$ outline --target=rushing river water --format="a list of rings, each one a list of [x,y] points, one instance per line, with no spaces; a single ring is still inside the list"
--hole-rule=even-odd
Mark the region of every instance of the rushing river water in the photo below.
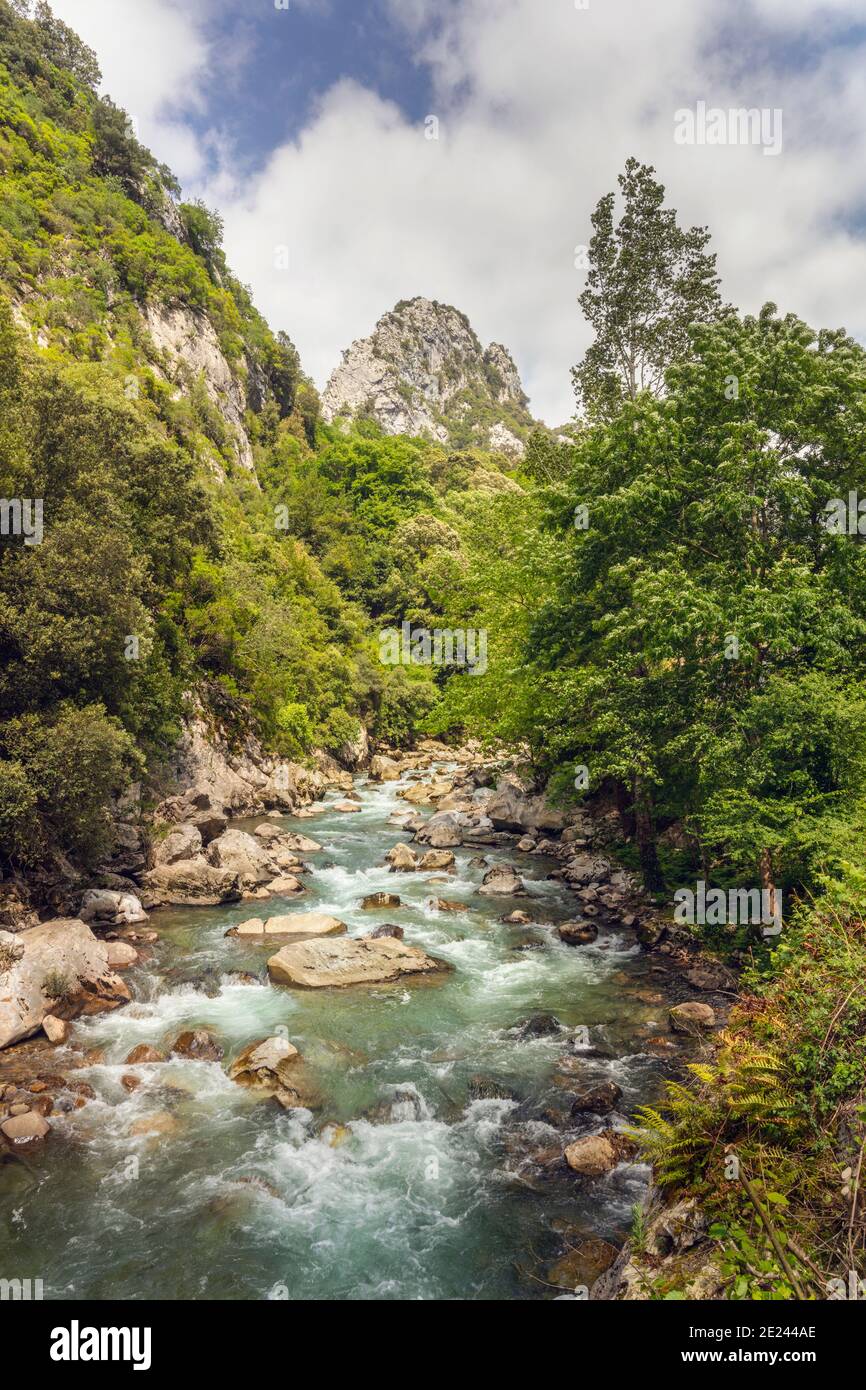
[[[389,919],[403,925],[407,939],[454,966],[442,980],[336,991],[295,991],[267,984],[265,961],[280,946],[226,938],[226,928],[262,910],[259,904],[159,912],[152,919],[161,936],[146,962],[126,974],[135,999],[131,1006],[77,1023],[68,1047],[101,1050],[102,1060],[75,1073],[98,1093],[82,1110],[52,1117],[52,1138],[21,1165],[0,1167],[0,1245],[11,1274],[44,1280],[45,1298],[267,1299],[549,1299],[557,1293],[543,1282],[546,1264],[581,1235],[621,1238],[646,1181],[646,1169],[630,1164],[584,1188],[566,1171],[541,1171],[525,1161],[526,1150],[560,1149],[569,1138],[540,1118],[546,1107],[568,1112],[568,1087],[612,1079],[623,1088],[622,1116],[659,1090],[659,1056],[644,1047],[666,1012],[630,933],[602,930],[595,946],[564,947],[549,928],[504,926],[497,919],[520,906],[547,924],[575,916],[575,898],[547,876],[555,862],[507,851],[528,885],[528,899],[490,899],[477,894],[484,870],[468,862],[482,852],[490,863],[506,856],[501,849],[458,848],[456,876],[432,886],[427,873],[390,874],[382,862],[386,849],[408,837],[387,824],[400,786],[359,784],[364,808],[351,816],[326,809],[318,818],[275,822],[311,835],[322,844],[301,900],[271,899],[264,914],[319,909],[340,917],[358,935]],[[133,1070],[122,1062],[138,1042],[166,1048],[181,1031],[199,1025],[215,1032],[229,1059],[251,1040],[283,1031],[302,1053],[323,1100],[320,1112],[286,1112],[229,1081],[221,1064],[178,1059]],[[554,1036],[527,1038],[518,1025],[539,1010],[554,1013],[564,1028]],[[379,889],[399,893],[405,906],[372,913],[361,909],[360,898]],[[173,1116],[171,1130],[157,1137],[130,1133],[156,1112]],[[433,894],[466,902],[464,914],[437,912],[428,903]],[[567,1082],[555,1065],[564,1055],[580,1073]],[[259,985],[239,984],[234,971],[254,971]],[[120,1083],[132,1070],[142,1082],[131,1094]],[[590,1132],[603,1122],[588,1116],[577,1132]]]

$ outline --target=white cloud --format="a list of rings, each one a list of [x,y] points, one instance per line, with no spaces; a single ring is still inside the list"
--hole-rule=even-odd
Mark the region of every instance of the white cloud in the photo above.
[[[862,46],[829,48],[821,62],[805,60],[817,34],[824,40],[862,13],[862,0],[743,0],[732,6],[696,5],[693,0],[592,0],[585,11],[569,0],[389,0],[393,23],[406,26],[417,58],[432,74],[442,138],[432,142],[396,108],[355,83],[342,80],[328,91],[297,141],[280,146],[253,180],[236,178],[223,141],[223,168],[199,187],[225,214],[227,253],[274,327],[287,329],[320,385],[352,338],[365,334],[396,300],[420,293],[455,304],[468,314],[482,340],[499,339],[514,351],[536,413],[558,424],[573,412],[569,372],[589,341],[576,300],[583,283],[573,264],[575,245],[589,241],[591,211],[631,153],[655,165],[683,221],[710,225],[727,298],[751,312],[770,297],[818,325],[842,325],[866,337],[866,248],[848,223],[866,204],[866,84]],[[205,60],[198,1],[180,14],[162,0],[139,0],[139,9],[167,24],[169,9],[189,41],[135,43],[134,9],[125,6],[120,26],[114,0],[58,0],[58,10],[97,47],[116,99],[149,108],[171,142],[175,92],[195,91]],[[673,144],[674,112],[700,100],[715,106],[767,106],[783,108],[784,151],[773,159],[750,147],[683,147]],[[289,271],[275,269],[275,248],[289,247]],[[101,14],[105,43],[84,19]],[[152,140],[161,158],[172,153]]]
[[[200,0],[193,0],[184,7],[170,0],[139,0],[121,5],[118,0],[50,0],[53,11],[96,51],[103,75],[103,90],[134,117],[139,138],[183,180],[202,174],[205,162],[196,136],[184,123],[184,115],[202,103],[203,84],[208,70],[209,48],[201,28],[204,13]]]

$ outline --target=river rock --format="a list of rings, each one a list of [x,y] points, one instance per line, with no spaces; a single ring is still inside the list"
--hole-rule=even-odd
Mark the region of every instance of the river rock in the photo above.
[[[249,886],[264,883],[273,877],[273,868],[270,853],[256,837],[238,829],[232,829],[225,832],[208,846],[206,857],[211,866],[236,873],[242,886]]]
[[[86,1005],[89,1011],[115,1007],[129,1001],[130,993],[125,984],[109,965],[107,946],[95,937],[89,926],[79,919],[54,919],[26,929],[15,936],[16,954],[0,985],[0,1049],[27,1037],[41,1029],[45,1016],[58,1014],[57,1001],[62,996],[64,1014],[73,1016]]]
[[[389,850],[385,857],[390,866],[390,872],[411,872],[417,870],[417,860],[414,852],[407,844],[399,843]]]
[[[423,856],[418,865],[419,870],[429,871],[435,871],[449,869],[455,865],[455,855],[449,850],[429,850]]]
[[[562,1025],[557,1017],[551,1013],[537,1013],[522,1021],[516,1026],[521,1037],[529,1039],[554,1035],[561,1031]]]
[[[557,929],[557,935],[563,943],[572,946],[590,944],[598,938],[598,928],[594,923],[580,922],[568,922],[560,925]]]
[[[572,1115],[591,1113],[605,1116],[614,1110],[622,1098],[622,1090],[617,1084],[611,1081],[607,1081],[577,1094],[572,1101],[571,1108]]]
[[[715,1025],[716,1019],[714,1011],[709,1005],[699,1002],[686,1002],[673,1006],[669,1012],[669,1021],[671,1028],[674,1032],[691,1035],[697,1035],[710,1029]]]
[[[266,885],[267,892],[272,895],[285,896],[299,896],[306,892],[305,886],[296,876],[289,874],[274,879]]]
[[[384,755],[378,754],[371,759],[369,774],[371,781],[380,782],[387,782],[399,780],[401,773],[400,765],[394,760]]]
[[[214,906],[238,900],[241,894],[237,873],[229,869],[213,867],[202,855],[194,859],[159,866],[143,874],[139,881],[151,904],[167,904],[191,906]]]
[[[398,940],[403,940],[404,934],[404,927],[394,924],[387,923],[379,926],[367,934],[368,939],[379,939],[391,937]]]
[[[402,906],[401,898],[397,895],[385,892],[377,892],[368,895],[363,898],[361,905],[363,909],[367,910],[387,908],[397,908]]]
[[[294,832],[283,837],[286,848],[298,854],[309,854],[316,853],[322,850],[323,846],[315,840],[300,833]]]
[[[565,1149],[565,1159],[570,1169],[581,1176],[590,1177],[597,1177],[611,1171],[617,1166],[618,1160],[616,1149],[608,1134],[598,1134],[579,1139]]]
[[[619,1256],[619,1249],[611,1243],[599,1238],[593,1237],[575,1243],[572,1248],[547,1269],[546,1277],[548,1282],[567,1289],[583,1288],[589,1290],[600,1277],[613,1266]]]
[[[130,1127],[128,1132],[131,1137],[147,1137],[162,1138],[175,1132],[178,1126],[177,1118],[168,1111],[162,1111],[135,1120]]]
[[[597,856],[586,853],[580,853],[568,861],[561,875],[564,880],[572,885],[586,885],[605,882],[610,876],[612,867],[609,861]]]
[[[148,919],[140,901],[134,894],[106,889],[90,889],[83,896],[79,912],[80,920],[103,927],[146,923]]]
[[[562,830],[566,824],[564,814],[549,809],[543,797],[530,796],[514,779],[505,778],[501,781],[496,791],[486,802],[485,811],[496,829],[517,832],[529,830]]]
[[[117,940],[111,940],[106,943],[108,964],[113,969],[123,969],[136,964],[139,958],[138,953],[133,946],[126,942]]]
[[[188,1059],[208,1061],[220,1061],[223,1056],[223,1048],[209,1031],[202,1029],[197,1029],[183,1032],[175,1041],[171,1048],[171,1053]]]
[[[241,937],[283,936],[308,938],[341,935],[347,932],[346,924],[332,916],[319,912],[280,914],[264,921],[260,918],[253,918],[232,929],[232,934]]]
[[[70,1027],[68,1022],[53,1015],[49,1014],[43,1020],[42,1024],[43,1030],[50,1042],[56,1045],[60,1045],[66,1042],[70,1031]]]
[[[415,837],[417,842],[428,845],[435,849],[442,849],[461,845],[463,841],[463,829],[456,812],[437,812],[417,831]]]
[[[390,982],[403,977],[444,973],[447,968],[443,963],[428,956],[419,948],[393,938],[345,938],[338,940],[316,940],[301,942],[284,947],[268,961],[269,975],[275,983],[305,988],[340,987],[356,984]]]
[[[188,822],[174,826],[165,837],[154,847],[153,860],[156,867],[171,865],[181,861],[193,859],[202,852],[203,845],[200,830],[193,824]]]
[[[433,898],[429,900],[429,904],[434,910],[439,911],[453,913],[463,913],[467,911],[467,905],[463,902],[456,900],[449,900],[438,898]]]
[[[527,912],[520,910],[515,910],[509,914],[500,918],[500,922],[507,925],[530,925],[533,919]]]
[[[249,1044],[230,1065],[228,1074],[231,1079],[247,1086],[266,1089],[271,1092],[292,1084],[292,1064],[297,1062],[300,1055],[297,1048],[286,1039],[274,1036]]]
[[[525,885],[512,867],[505,864],[496,864],[484,875],[479,892],[486,896],[513,896],[525,894]]]
[[[50,1133],[51,1127],[47,1120],[35,1110],[13,1116],[0,1123],[0,1131],[9,1142],[15,1145],[23,1145],[43,1139]]]
[[[346,799],[334,803],[332,810],[342,813],[355,813],[362,811],[362,806],[351,800]]]
[[[165,1054],[149,1045],[145,1044],[139,1044],[129,1052],[125,1060],[125,1065],[136,1065],[160,1063],[164,1062],[168,1059]]]

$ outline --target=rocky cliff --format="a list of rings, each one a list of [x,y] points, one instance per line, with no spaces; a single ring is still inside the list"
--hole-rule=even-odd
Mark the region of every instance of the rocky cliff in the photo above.
[[[484,349],[466,317],[455,308],[419,297],[399,304],[380,319],[372,335],[353,343],[332,375],[323,394],[323,415],[329,422],[340,416],[373,418],[388,435],[406,434],[430,437],[454,448],[477,447],[497,449],[513,457],[522,456],[533,422],[515,363],[506,347],[495,343]]]

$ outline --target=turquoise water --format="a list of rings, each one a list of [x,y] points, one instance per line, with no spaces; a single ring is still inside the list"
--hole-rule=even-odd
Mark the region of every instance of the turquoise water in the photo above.
[[[52,1118],[51,1140],[20,1165],[0,1167],[0,1236],[4,1266],[18,1277],[43,1278],[46,1298],[268,1299],[530,1299],[556,1296],[543,1282],[546,1265],[561,1252],[562,1232],[619,1239],[645,1186],[646,1169],[630,1164],[583,1190],[568,1173],[540,1169],[526,1158],[529,1150],[552,1150],[601,1123],[591,1120],[567,1137],[540,1118],[546,1107],[569,1108],[554,1064],[565,1055],[580,1072],[575,1085],[613,1078],[624,1090],[623,1115],[659,1089],[659,1058],[643,1049],[648,1036],[663,1028],[664,1006],[647,993],[647,966],[629,934],[602,930],[595,946],[561,946],[549,927],[513,928],[496,920],[519,905],[547,924],[574,916],[574,897],[547,877],[553,862],[508,851],[530,889],[528,899],[490,899],[477,895],[484,869],[467,867],[471,857],[502,858],[501,850],[457,849],[458,873],[446,884],[429,885],[429,874],[390,874],[381,861],[388,847],[408,837],[384,822],[399,807],[397,783],[378,788],[359,782],[363,812],[280,822],[321,842],[303,899],[154,913],[160,941],[146,962],[127,973],[134,1004],[75,1025],[70,1048],[102,1050],[103,1060],[76,1073],[98,1093],[84,1109]],[[264,912],[320,909],[335,914],[358,935],[387,920],[401,923],[409,940],[454,966],[441,981],[341,991],[293,991],[268,984],[265,963],[277,947],[224,937],[228,926]],[[184,1028],[211,1028],[231,1058],[246,1043],[281,1030],[300,1050],[323,1103],[318,1112],[285,1112],[228,1081],[222,1064],[181,1060],[136,1069],[142,1085],[130,1095],[121,1084],[126,1054],[141,1041],[165,1048]],[[526,1040],[516,1025],[538,1011],[553,1012],[565,1027],[558,1035]],[[381,889],[401,894],[405,907],[363,912],[360,898]],[[131,1134],[138,1121],[168,1111],[172,1128],[160,1137]],[[466,902],[465,914],[436,913],[427,902],[433,894]],[[260,984],[240,985],[229,972],[254,972]]]

